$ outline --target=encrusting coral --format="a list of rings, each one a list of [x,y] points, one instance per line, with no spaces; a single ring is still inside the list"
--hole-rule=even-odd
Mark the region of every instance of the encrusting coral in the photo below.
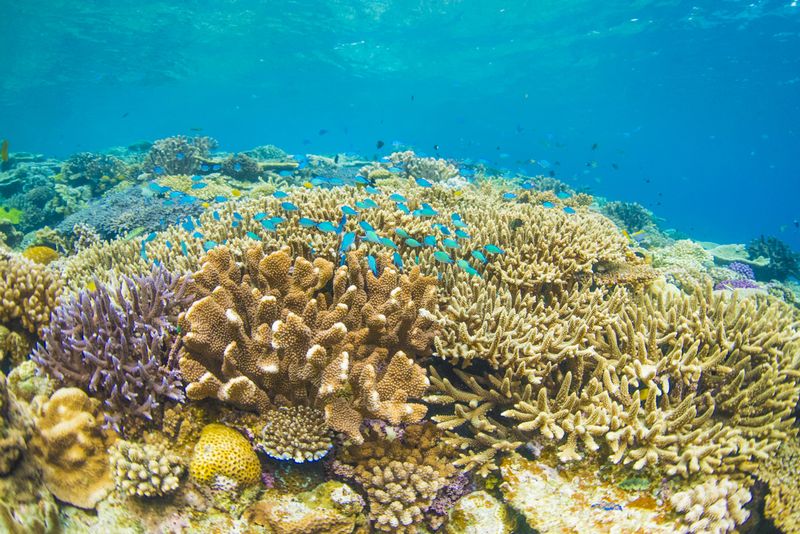
[[[359,428],[364,418],[379,418],[395,423],[419,421],[425,414],[426,407],[409,401],[422,395],[429,385],[425,372],[409,355],[429,356],[431,342],[437,330],[433,314],[437,298],[435,281],[413,268],[406,276],[387,266],[377,278],[363,260],[362,253],[351,253],[346,266],[334,270],[334,264],[318,257],[313,263],[301,257],[293,258],[286,249],[265,256],[259,247],[247,249],[240,267],[227,248],[219,247],[208,254],[201,270],[193,274],[193,288],[200,297],[178,321],[184,334],[180,363],[189,399],[215,398],[245,409],[267,412],[274,404],[304,404],[323,410],[328,426],[359,442],[361,438]]]
[[[82,388],[103,401],[108,420],[118,431],[130,429],[138,419],[159,421],[163,404],[168,401],[182,402],[184,395],[176,361],[169,356],[176,333],[177,313],[191,302],[191,295],[186,292],[186,283],[162,268],[155,268],[150,275],[131,278],[124,277],[114,288],[98,283],[95,291],[85,291],[63,302],[53,313],[51,326],[43,330],[43,342],[35,350],[32,357],[49,375],[63,384]]]
[[[103,429],[103,416],[98,408],[99,403],[77,388],[61,388],[38,407],[34,435],[29,445],[42,470],[45,484],[52,494],[60,500],[81,508],[93,508],[114,486],[110,471],[107,449],[115,439],[114,433]]]
[[[301,406],[281,407],[268,411],[264,417],[265,423],[257,439],[256,449],[277,460],[292,460],[297,463],[319,460],[327,454],[333,445],[331,433],[325,421],[324,414],[313,408],[300,405]]]
[[[24,330],[38,335],[49,322],[50,314],[57,304],[62,287],[62,283],[56,272],[44,266],[17,255],[0,252],[0,324],[10,326],[17,321]]]
[[[743,487],[737,482],[729,478],[713,478],[684,491],[678,492],[671,496],[670,502],[678,512],[682,513],[682,520],[685,526],[683,532],[692,533],[724,534],[729,532],[733,532],[746,521],[750,514],[744,507],[751,500],[751,495],[747,488]]]
[[[450,463],[448,448],[442,444],[439,434],[431,424],[413,424],[404,428],[400,436],[392,438],[383,434],[382,430],[371,429],[367,440],[362,445],[353,445],[344,449],[337,458],[339,472],[352,477],[367,493],[370,519],[376,531],[404,533],[417,533],[426,532],[426,524],[435,529],[442,525],[444,518],[430,510],[439,492],[446,487],[457,471]]]
[[[151,497],[162,496],[173,492],[178,489],[185,467],[180,457],[168,450],[164,444],[141,444],[127,441],[119,440],[109,449],[109,456],[111,468],[117,490],[126,495],[140,497]]]
[[[233,429],[220,424],[209,424],[202,430],[200,438],[195,446],[193,455],[189,467],[190,476],[198,483],[222,490],[235,490],[256,484],[260,480],[261,468],[259,461],[248,440],[240,433]]]

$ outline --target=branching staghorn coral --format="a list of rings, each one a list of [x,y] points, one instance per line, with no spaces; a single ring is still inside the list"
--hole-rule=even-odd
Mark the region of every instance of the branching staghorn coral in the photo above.
[[[511,443],[518,446],[528,440],[557,445],[560,461],[580,460],[586,452],[603,451],[612,463],[630,464],[635,470],[651,466],[671,475],[749,471],[791,433],[792,411],[800,393],[800,316],[781,302],[765,298],[738,300],[722,295],[712,295],[709,288],[688,295],[671,293],[641,294],[628,300],[618,291],[586,307],[606,310],[605,320],[587,324],[576,338],[568,338],[554,353],[531,347],[532,356],[526,359],[522,351],[511,352],[504,361],[486,360],[493,367],[489,373],[458,371],[459,386],[437,374],[431,375],[435,393],[428,401],[454,405],[454,413],[434,418],[445,429],[465,428],[464,436],[453,432],[451,444],[466,451],[458,463],[487,474],[496,451]],[[548,332],[549,322],[528,322],[528,331]],[[445,358],[449,355],[446,342],[438,349]],[[622,299],[615,305],[607,304],[615,299]]]
[[[55,271],[16,254],[0,252],[0,324],[15,326],[17,322],[21,328],[33,334],[41,333],[42,329],[49,323],[51,311],[55,308],[62,288],[62,284]]]
[[[157,268],[148,276],[129,278],[125,277],[111,288],[98,283],[95,291],[84,291],[61,304],[54,312],[51,326],[45,329],[42,335],[44,342],[34,350],[33,359],[51,376],[61,383],[82,388],[103,401],[107,419],[118,431],[134,426],[137,419],[159,420],[163,404],[168,401],[181,402],[184,396],[175,362],[169,355],[176,333],[177,313],[191,302],[191,295],[186,292],[186,283],[162,268]]]
[[[682,518],[684,525],[682,532],[687,533],[698,533],[723,534],[736,531],[737,526],[744,524],[750,514],[744,507],[751,500],[751,495],[747,488],[743,487],[737,482],[729,478],[712,478],[687,490],[676,493],[670,497],[670,502],[678,512],[683,513]]]
[[[305,404],[323,410],[328,426],[358,442],[362,439],[359,428],[364,417],[384,419],[394,424],[419,421],[425,414],[426,406],[410,401],[423,395],[429,384],[424,370],[411,357],[428,355],[437,328],[432,311],[436,306],[436,281],[414,269],[404,276],[385,264],[379,277],[374,276],[359,252],[349,254],[347,265],[334,270],[334,264],[318,257],[313,263],[301,257],[292,258],[287,248],[265,256],[258,246],[246,251],[242,265],[237,264],[227,247],[210,251],[201,270],[193,275],[194,289],[200,297],[181,317],[179,323],[184,333],[179,366],[188,384],[186,391],[190,399],[215,398],[245,409],[265,412],[275,405]]]

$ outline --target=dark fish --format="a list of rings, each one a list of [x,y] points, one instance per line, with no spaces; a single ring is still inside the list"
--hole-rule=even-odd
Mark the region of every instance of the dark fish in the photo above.
[[[321,129],[318,131],[318,135],[322,136],[328,133],[328,130],[326,129]]]
[[[379,139],[376,143],[376,148],[379,149],[380,149],[385,145],[384,141],[380,140]]]
[[[190,130],[194,132],[199,132],[203,130],[203,128],[201,127],[191,127]]]
[[[310,144],[310,140],[308,139],[304,139],[302,142],[303,145],[307,145]]]
[[[598,148],[598,144],[596,143],[594,143],[591,148],[592,150],[596,150]]]
[[[519,218],[515,218],[517,219],[512,220],[510,224],[510,226],[511,230],[515,230],[522,227],[524,224],[523,220]]]
[[[411,95],[411,100],[414,101],[415,99],[415,95]]]
[[[129,112],[126,112],[122,114],[121,118],[127,118],[125,117],[129,116]]]
[[[612,163],[612,167],[614,170],[618,170],[619,168],[619,167],[616,163]]]
[[[794,221],[793,222],[793,223],[795,227],[796,228],[800,228],[800,221],[796,220]]]
[[[439,145],[437,144],[436,143],[433,147],[435,151],[439,151]]]
[[[555,177],[555,173],[556,174],[554,170],[550,170],[548,173],[549,176],[551,177]]]
[[[339,154],[336,154],[334,158],[334,161],[337,165],[339,162]]]

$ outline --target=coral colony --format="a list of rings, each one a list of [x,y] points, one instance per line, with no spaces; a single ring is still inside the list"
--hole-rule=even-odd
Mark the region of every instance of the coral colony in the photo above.
[[[122,524],[137,532],[268,532],[285,533],[603,531],[611,524],[630,532],[735,532],[765,520],[790,533],[800,524],[800,501],[795,483],[800,461],[795,413],[800,393],[800,342],[796,255],[780,240],[764,237],[747,245],[714,245],[670,237],[643,206],[580,194],[551,176],[499,176],[485,166],[400,152],[374,162],[346,154],[292,156],[271,145],[236,154],[220,152],[213,138],[178,136],[105,154],[79,153],[62,162],[12,154],[0,175],[4,204],[0,212],[0,485],[0,531],[52,532],[66,520],[75,533]]]

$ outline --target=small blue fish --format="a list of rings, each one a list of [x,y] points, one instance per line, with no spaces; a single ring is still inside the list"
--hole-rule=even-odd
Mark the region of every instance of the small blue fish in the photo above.
[[[447,264],[452,264],[453,262],[452,258],[445,252],[443,251],[436,251],[433,255],[436,260]]]
[[[402,172],[402,169],[398,167],[389,167],[388,170],[389,172],[396,173]]]
[[[264,212],[257,212],[253,217],[255,221],[260,221],[266,218],[267,214]]]
[[[386,237],[381,237],[380,240],[381,244],[389,248],[396,249],[397,249],[397,246],[390,238]]]
[[[204,237],[202,233],[198,231],[195,231],[191,236],[197,239],[200,239]]]
[[[484,246],[484,249],[488,252],[492,254],[501,254],[501,255],[505,253],[502,249],[492,244],[488,244]]]
[[[360,220],[359,225],[365,232],[370,231],[371,231],[375,232],[375,228],[369,223],[366,221],[361,221]]]
[[[336,233],[337,229],[333,222],[328,221],[324,221],[317,224],[317,228],[321,231],[328,233]]]
[[[298,223],[301,227],[305,227],[308,228],[317,226],[317,222],[309,218],[303,217],[302,217],[298,219]]]
[[[242,170],[242,166],[241,163],[237,163],[239,162],[235,163],[233,168],[235,172],[239,172]]]
[[[262,227],[267,230],[272,232],[276,231],[275,225],[269,220],[262,220],[261,223]]]
[[[180,247],[183,255],[186,256],[188,255],[188,249],[187,245],[185,241],[181,240],[180,243]]]
[[[371,183],[368,179],[360,175],[356,175],[358,176],[355,176],[354,180],[356,184],[365,185],[370,185]]]
[[[203,177],[199,175],[193,175],[191,178],[192,182],[197,182],[203,180]]]
[[[157,236],[158,235],[154,232],[152,232],[145,238],[145,242],[149,242],[154,240]]]
[[[450,236],[451,234],[450,230],[445,225],[437,223],[436,223],[432,225],[432,227],[437,229],[443,234],[447,236]]]
[[[552,202],[548,201],[544,201],[541,205],[545,208],[554,208],[555,206],[556,205]]]
[[[379,189],[371,185],[367,185],[365,188],[365,191],[370,194],[380,194],[381,192]]]
[[[340,249],[341,253],[343,253],[349,249],[355,242],[356,236],[354,232],[348,232],[343,235],[341,242]]]
[[[429,235],[424,237],[423,242],[426,246],[432,247],[436,247],[437,245],[437,241],[435,236],[434,236]]]
[[[201,164],[199,168],[200,168],[201,171],[206,172],[210,170],[210,167],[206,164]]]
[[[155,182],[150,182],[148,185],[149,189],[155,192],[160,194],[163,193],[170,191],[169,187],[162,186],[158,184]]]
[[[575,214],[576,212],[576,210],[574,208],[567,206],[563,208],[563,211],[568,214]]]
[[[297,160],[298,161],[298,165],[297,169],[303,169],[308,166],[308,161],[306,157],[302,157]]]
[[[165,242],[165,246],[170,250],[171,250],[173,246],[169,240],[166,240]]]
[[[375,231],[367,231],[365,234],[364,240],[374,243],[379,244],[381,244],[380,238]]]
[[[163,205],[166,206],[171,206],[175,205],[174,201],[170,200],[165,200],[164,202],[163,200]]]
[[[454,212],[454,213],[451,214],[451,219],[453,222],[457,221],[462,220],[460,214]]]
[[[343,215],[336,230],[336,234],[340,234],[343,232],[347,222],[347,216]]]
[[[437,215],[436,211],[427,210],[423,208],[424,209],[417,209],[412,212],[412,215],[418,217],[431,217]]]
[[[460,229],[456,229],[455,231],[455,235],[459,238],[464,239],[470,239],[471,237],[469,234],[464,231]]]
[[[153,169],[153,172],[160,175],[165,174],[165,171],[163,167],[159,166],[155,166]]]
[[[231,224],[232,228],[236,228],[240,225],[240,221],[236,220],[233,220]]]
[[[221,165],[219,164],[215,164],[211,167],[213,171],[217,171],[221,170]]]
[[[183,192],[179,191],[171,191],[169,195],[170,198],[179,198],[184,196],[185,195]]]
[[[279,171],[279,176],[284,177],[288,177],[292,176],[292,172],[287,170],[282,170],[284,171]]]
[[[300,209],[293,203],[286,201],[288,202],[283,202],[280,204],[281,208],[287,211],[296,211]]]
[[[279,190],[278,190],[273,193],[273,197],[277,199],[285,198],[289,196],[289,194],[283,191]]]
[[[212,249],[218,245],[216,241],[211,240],[207,240],[203,245],[204,250],[208,251]]]
[[[156,257],[153,261],[154,266],[159,267],[161,266],[161,261],[157,258]]]
[[[396,207],[401,211],[406,214],[410,214],[412,212],[411,211],[408,206],[405,203],[399,202],[397,204],[396,202]]]
[[[472,256],[477,259],[481,262],[485,264],[488,262],[488,261],[484,254],[478,250],[473,250],[471,253]]]
[[[417,248],[422,246],[422,244],[418,241],[412,238],[406,238],[405,243],[409,246],[413,248]]]
[[[379,206],[378,205],[375,201],[370,198],[365,198],[364,200],[360,202],[356,202],[356,206],[363,209],[377,208]]]
[[[146,251],[145,243],[144,240],[141,244],[140,251],[140,256],[145,262],[149,261],[148,258]]]
[[[357,216],[358,212],[350,206],[345,205],[341,207],[341,211],[346,215],[353,216]]]
[[[456,262],[459,267],[472,276],[480,276],[479,272],[472,267],[467,261],[463,259],[456,260]]]
[[[403,268],[403,262],[402,258],[398,252],[394,252],[392,258],[393,256],[393,262],[401,271]]]
[[[389,200],[396,202],[407,202],[407,199],[402,195],[398,193],[394,193],[389,196]]]
[[[182,228],[188,232],[194,231],[195,227],[193,223],[192,223],[191,219],[189,219],[181,224]]]
[[[251,239],[258,241],[261,241],[261,239],[258,235],[251,231],[247,231],[245,235]]]
[[[410,236],[404,229],[400,228],[395,228],[395,233],[402,238],[406,239],[411,237]]]
[[[227,201],[227,198],[224,196],[219,195],[214,197],[215,202],[223,202]]]
[[[233,215],[234,219],[238,220],[242,220],[243,219],[242,215],[238,212],[234,212]]]
[[[428,188],[432,187],[432,183],[429,181],[423,178],[415,178],[415,181],[417,185],[424,188]]]
[[[559,192],[555,195],[560,199],[567,199],[571,197],[572,196],[568,193],[563,191]]]
[[[532,190],[534,186],[534,184],[530,182],[524,182],[521,184],[521,188],[524,190]]]
[[[278,216],[275,216],[271,218],[270,217],[269,222],[270,224],[275,225],[281,224],[286,221],[286,219],[282,217]]]
[[[367,256],[368,264],[369,266],[374,275],[377,276],[378,274],[377,263],[375,258],[372,254]]]
[[[219,212],[215,210],[215,211],[212,212],[212,216],[216,221],[220,221],[221,219]]]
[[[183,196],[178,200],[179,205],[183,205],[192,204],[196,202],[198,198],[191,196],[186,195],[188,196]]]
[[[515,193],[507,192],[503,194],[502,197],[505,200],[512,200],[516,198],[517,196]]]
[[[180,161],[184,159],[185,159],[185,154],[182,152],[178,152],[176,155],[176,159]]]
[[[450,238],[444,238],[442,242],[443,245],[448,248],[459,248],[459,244],[454,240]]]

